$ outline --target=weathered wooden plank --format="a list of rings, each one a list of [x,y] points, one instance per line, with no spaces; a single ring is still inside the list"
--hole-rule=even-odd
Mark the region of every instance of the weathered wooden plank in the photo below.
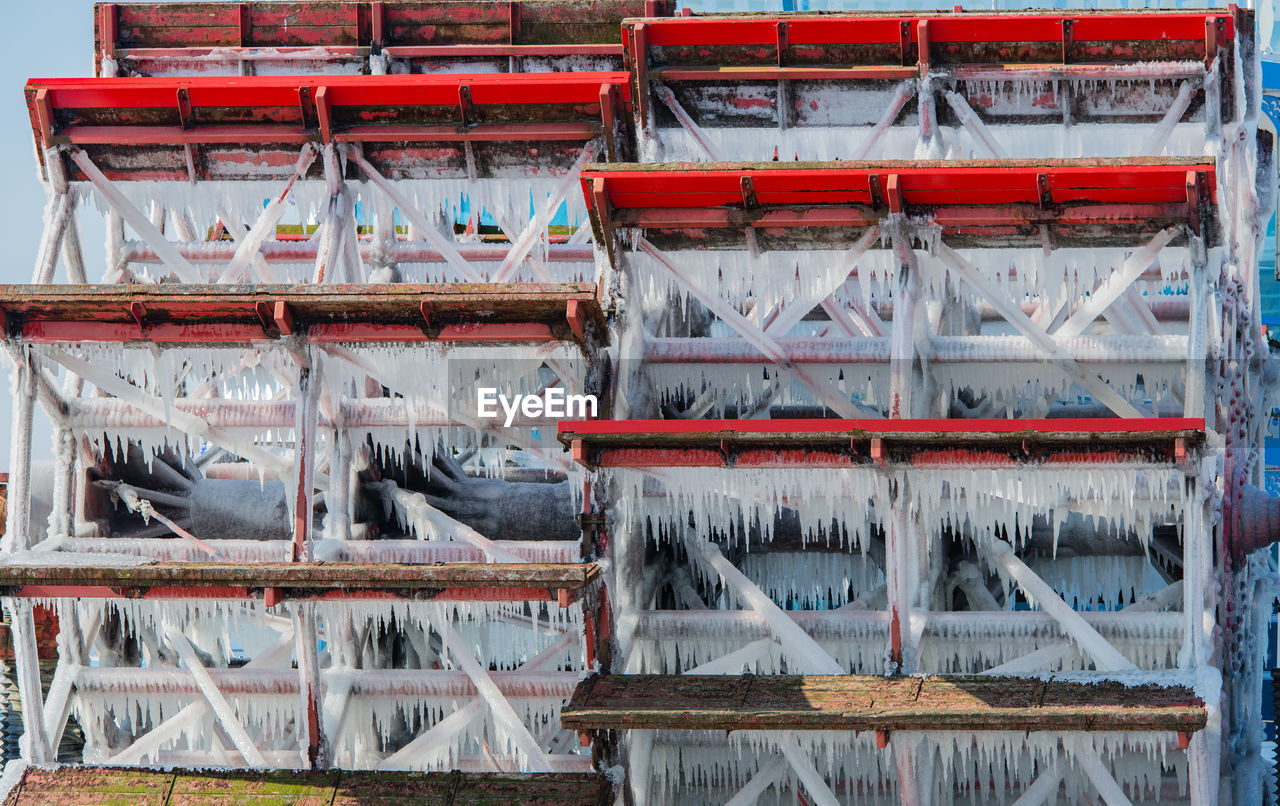
[[[53,770],[27,769],[2,806],[230,806],[249,803],[258,806],[364,806],[482,806],[517,803],[539,806],[603,806],[610,801],[612,789],[606,776],[590,773],[527,774],[442,772],[432,773],[401,772],[293,771],[172,771],[162,772],[120,768],[64,767]]]
[[[24,772],[22,781],[11,790],[4,802],[4,806],[144,806],[166,806],[175,777],[174,772],[157,772],[133,769],[89,768],[66,767],[52,770],[31,767]]]
[[[599,576],[599,566],[595,562],[547,564],[527,563],[496,564],[476,563],[438,563],[430,564],[285,562],[271,563],[159,562],[143,564],[59,565],[55,554],[47,565],[0,564],[0,589],[25,586],[98,586],[141,588],[156,586],[214,587],[223,586],[324,588],[365,590],[476,587],[551,587],[561,589],[579,589],[592,583]]]
[[[585,680],[561,714],[561,724],[569,729],[852,730],[990,730],[1011,731],[1114,730],[1192,732],[1202,728],[1206,720],[1205,706],[1187,687],[1131,686],[1113,682],[1085,683],[1034,679],[957,676],[909,677],[843,676],[714,676],[606,675]]]
[[[261,806],[329,806],[339,778],[338,771],[304,773],[291,771],[247,772],[205,772],[184,771],[177,773],[167,806],[234,806],[239,803]]]

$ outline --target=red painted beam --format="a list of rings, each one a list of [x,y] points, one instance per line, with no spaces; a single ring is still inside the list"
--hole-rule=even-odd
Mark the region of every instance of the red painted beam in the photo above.
[[[330,286],[309,291],[290,286],[0,286],[0,309],[10,333],[33,342],[147,342],[185,344],[240,344],[270,341],[286,332],[319,342],[373,341],[534,342],[580,339],[587,322],[598,329],[604,322],[593,284],[402,284],[394,286]],[[433,312],[430,323],[421,318],[424,304]]]
[[[317,121],[313,99],[321,98],[337,140],[475,140],[588,139],[595,136],[601,116],[601,86],[614,87],[624,102],[629,100],[628,74],[621,72],[560,73],[351,76],[164,77],[28,80],[26,91],[32,123],[43,144],[168,144],[298,142],[321,137],[325,121]],[[457,117],[460,93],[467,93],[470,108],[503,107],[502,119],[468,127]]]
[[[718,208],[742,205],[742,180],[748,177],[760,207],[844,205],[880,206],[887,203],[884,189],[896,184],[905,205],[935,207],[1022,204],[1040,205],[1044,200],[1042,189],[1047,188],[1050,203],[1067,204],[1083,202],[1129,204],[1185,203],[1188,172],[1202,177],[1214,199],[1215,167],[1211,160],[1051,160],[959,161],[933,164],[913,162],[807,164],[801,168],[772,163],[658,164],[634,170],[595,166],[583,171],[581,181],[588,200],[592,197],[591,182],[601,178],[613,211]]]
[[[971,466],[1016,468],[1029,462],[1055,466],[1095,465],[1133,462],[1172,465],[1186,461],[1186,449],[1204,438],[1204,420],[1190,418],[1133,419],[962,420],[952,419],[849,420],[823,419],[678,421],[674,420],[594,421],[561,422],[558,439],[572,450],[574,460],[591,467],[737,467],[741,468],[852,467],[892,463],[923,467]]]
[[[785,21],[789,46],[845,44],[901,44],[903,25],[907,26],[906,41],[918,46],[918,23],[926,21],[930,45],[935,48],[968,43],[992,43],[1061,42],[1064,21],[1070,21],[1072,40],[1123,46],[1127,42],[1178,41],[1204,43],[1205,22],[1222,20],[1227,39],[1235,37],[1234,17],[1226,11],[1126,12],[1092,12],[1075,11],[1071,12],[922,15],[850,15],[826,14],[807,16],[715,16],[644,20],[649,47],[777,46],[777,24]]]
[[[1164,435],[1185,431],[1204,431],[1205,424],[1203,418],[1080,418],[1018,419],[999,418],[981,419],[904,418],[892,420],[878,419],[805,419],[611,420],[562,421],[558,427],[561,441],[591,436],[621,437],[633,435],[677,435],[698,437],[757,434],[803,435],[808,434],[855,434],[867,437],[894,437],[904,435],[954,435],[967,437],[990,435],[1052,435],[1064,437],[1141,434]]]

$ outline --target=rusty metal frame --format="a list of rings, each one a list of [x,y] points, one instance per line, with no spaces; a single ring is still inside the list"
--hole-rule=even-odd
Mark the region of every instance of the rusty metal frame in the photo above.
[[[317,343],[363,341],[531,342],[582,339],[587,329],[603,337],[603,316],[593,283],[326,285],[107,285],[0,286],[0,314],[7,334],[32,342],[94,341],[176,343],[255,343],[296,335]]]
[[[165,562],[138,564],[58,565],[58,552],[46,552],[46,565],[0,564],[0,595],[27,598],[234,599],[259,598],[266,589],[277,590],[277,600],[419,598],[446,601],[557,601],[564,607],[598,579],[601,570],[596,563],[548,564],[520,563],[441,563],[437,564],[298,562],[265,563]]]

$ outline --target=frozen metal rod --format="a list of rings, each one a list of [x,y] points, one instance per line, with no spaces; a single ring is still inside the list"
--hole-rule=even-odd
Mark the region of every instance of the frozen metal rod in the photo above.
[[[211,557],[219,558],[217,550],[181,527],[177,523],[156,511],[150,500],[141,498],[133,488],[122,482],[107,480],[99,480],[97,484],[111,490],[125,505],[128,511],[139,514],[147,524],[152,518],[165,525],[183,540],[191,543]]]

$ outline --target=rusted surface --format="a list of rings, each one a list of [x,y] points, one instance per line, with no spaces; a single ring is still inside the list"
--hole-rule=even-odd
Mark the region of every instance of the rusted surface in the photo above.
[[[64,595],[93,595],[100,587],[122,595],[141,596],[155,589],[178,589],[194,596],[199,588],[230,592],[275,589],[290,598],[308,594],[322,595],[326,592],[386,591],[407,595],[428,595],[433,591],[461,589],[559,590],[577,591],[593,583],[600,573],[597,563],[536,564],[526,563],[497,564],[461,563],[414,564],[293,562],[244,564],[159,562],[140,565],[57,565],[54,556],[46,566],[0,564],[0,590],[9,595],[53,596]]]
[[[375,11],[371,2],[297,0],[264,2],[260,1],[237,4],[223,2],[115,3],[114,38],[104,43],[104,24],[112,25],[102,14],[103,3],[95,17],[95,50],[147,48],[364,46],[375,44]],[[423,45],[617,43],[619,26],[623,18],[645,16],[645,0],[517,0],[513,2],[481,2],[462,0],[398,0],[384,4],[379,45],[385,47]],[[248,26],[242,27],[238,5],[246,8]],[[675,3],[661,3],[663,13],[670,14]]]
[[[961,677],[779,676],[605,675],[584,680],[560,716],[565,729],[818,730],[1135,731],[1195,732],[1206,724],[1206,706],[1187,687],[1129,686],[1115,682],[1077,683],[1027,678]]]
[[[4,806],[87,806],[94,804],[118,804],[122,806],[402,806],[414,805],[431,806],[494,806],[513,803],[576,806],[603,806],[611,797],[611,787],[603,775],[578,773],[554,774],[366,772],[325,771],[238,772],[150,771],[120,768],[64,767],[53,770],[28,769],[4,802]]]
[[[1141,419],[959,420],[935,419],[897,420],[837,420],[833,419],[670,421],[661,420],[561,422],[558,437],[585,465],[605,467],[684,466],[732,466],[741,467],[893,465],[942,466],[962,462],[990,467],[1010,467],[1027,464],[1102,464],[1111,463],[1172,464],[1205,439],[1204,422],[1196,419],[1145,418]]]
[[[286,335],[311,336],[318,339],[357,336],[391,341],[397,338],[498,341],[537,338],[573,339],[577,337],[568,318],[570,301],[583,322],[602,335],[604,319],[593,283],[456,284],[310,285],[16,285],[0,286],[0,310],[10,334],[50,341],[80,338],[120,341],[148,340],[155,341],[254,341]]]

